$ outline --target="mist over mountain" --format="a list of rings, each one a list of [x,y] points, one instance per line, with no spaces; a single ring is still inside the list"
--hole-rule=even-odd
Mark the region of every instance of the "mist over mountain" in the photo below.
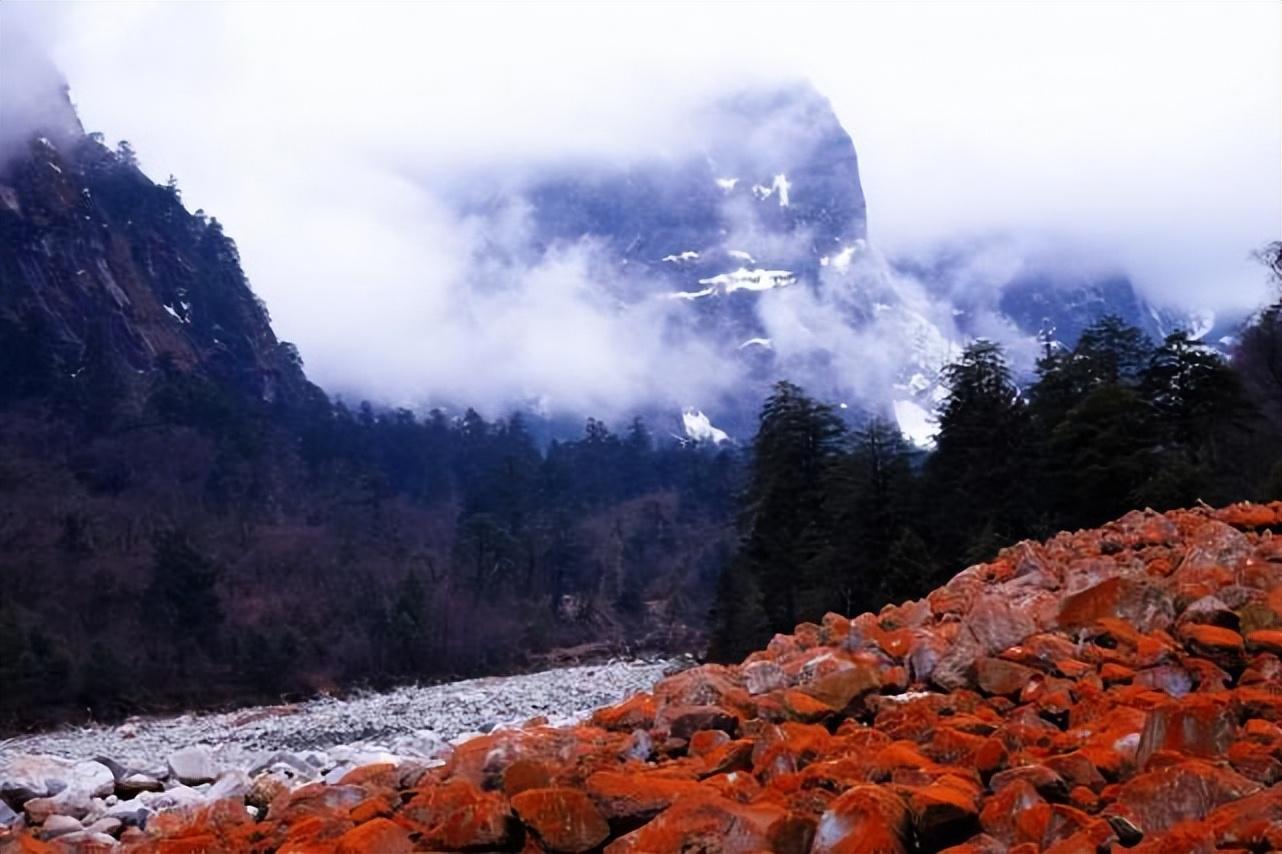
[[[1159,338],[1177,326],[1203,337],[1215,327],[1214,316],[1196,307],[1151,306],[1140,297],[1123,270],[1068,257],[1072,248],[1049,238],[1038,243],[1000,236],[952,242],[921,258],[887,258],[872,238],[854,143],[822,94],[806,81],[783,84],[762,84],[709,98],[690,108],[682,135],[607,157],[571,154],[555,160],[513,161],[448,177],[425,174],[414,178],[437,202],[431,218],[454,246],[448,267],[426,267],[411,255],[396,275],[416,290],[409,307],[385,304],[382,284],[368,281],[368,319],[387,319],[385,333],[369,341],[338,329],[314,369],[333,392],[387,403],[460,412],[470,405],[493,417],[520,408],[547,420],[553,433],[591,413],[620,422],[640,413],[669,432],[697,438],[743,438],[751,431],[759,402],[773,381],[793,378],[857,417],[890,413],[917,442],[929,442],[931,413],[943,394],[938,372],[974,336],[1005,344],[1024,373],[1048,342],[1071,347],[1082,327],[1112,312]],[[7,60],[25,97],[7,100],[9,130],[38,127],[72,145],[80,125],[49,62],[26,44]],[[165,322],[191,323],[182,311],[186,287],[167,280],[158,340],[174,335]],[[205,326],[206,346],[217,337]]]
[[[1027,368],[1046,312],[1031,301],[993,293],[1017,278],[1044,296],[1091,288],[1113,279],[1145,298],[1106,297],[1143,320],[1149,302],[1199,316],[1207,305],[1248,310],[1266,295],[1246,292],[1249,269],[1244,210],[1261,211],[1250,154],[1272,125],[1244,123],[1256,91],[1221,84],[1260,60],[1260,50],[1239,49],[1218,64],[1187,62],[1188,42],[1242,24],[1236,15],[1179,14],[1164,19],[1151,64],[1136,76],[1121,49],[1130,15],[1093,26],[1090,14],[1054,16],[1094,48],[1092,64],[1064,62],[1053,44],[1005,39],[987,15],[949,15],[949,38],[887,12],[832,16],[832,28],[748,12],[724,21],[694,10],[678,33],[660,25],[662,16],[628,12],[625,26],[595,27],[596,14],[554,16],[593,31],[588,39],[556,26],[533,42],[492,32],[484,15],[369,12],[356,74],[319,60],[351,29],[347,12],[320,11],[300,30],[285,14],[191,9],[143,12],[107,27],[89,10],[71,16],[7,11],[7,22],[47,18],[46,41],[68,69],[92,124],[135,142],[142,165],[158,178],[175,171],[190,207],[203,206],[231,225],[256,288],[272,307],[277,333],[297,343],[312,377],[334,394],[415,408],[475,406],[493,418],[518,405],[571,424],[590,411],[617,424],[642,411],[679,433],[686,407],[742,439],[739,378],[749,386],[773,375],[819,376],[816,366],[838,365],[816,390],[853,408],[929,407],[929,384],[944,350],[981,333],[1015,346]],[[790,188],[791,207],[827,208],[834,224],[860,196],[831,169],[856,169],[850,136],[862,157],[859,194],[868,191],[868,252],[859,271],[852,252],[840,277],[781,220],[780,194],[756,200],[750,188],[811,177],[810,189]],[[1008,68],[1031,56],[1004,112],[987,105],[982,68],[950,58],[970,39]],[[731,232],[717,242],[692,232],[710,251],[683,278],[665,257],[697,250],[675,238],[696,219]],[[439,24],[463,36],[484,30],[484,51],[417,51],[414,36]],[[738,269],[791,272],[802,287],[752,291]],[[724,196],[715,183],[726,163],[742,163],[743,181]],[[1215,145],[1187,132],[1193,113],[1215,120]],[[951,70],[938,77],[919,49],[900,50],[906,32]],[[724,275],[717,298],[664,301],[659,294],[698,293]],[[1056,334],[1069,342],[1081,324],[1060,317]],[[838,31],[851,33],[851,49],[833,50]],[[239,50],[231,33],[250,34],[253,49]],[[631,196],[617,185],[629,180],[648,190]],[[1141,86],[1144,122],[1131,120]],[[794,81],[814,79],[810,97]]]
[[[422,392],[434,405],[524,408],[554,419],[585,409],[618,418],[640,413],[674,426],[679,413],[699,438],[712,436],[704,422],[740,439],[753,429],[758,402],[773,381],[792,378],[857,416],[893,413],[917,441],[929,441],[928,416],[940,398],[939,371],[972,337],[987,337],[1008,346],[1024,374],[1045,345],[1071,346],[1082,329],[1105,314],[1118,314],[1159,339],[1177,326],[1203,337],[1215,323],[1209,312],[1147,304],[1121,269],[1070,258],[1071,247],[1049,238],[1038,243],[997,235],[940,247],[926,259],[887,258],[869,238],[870,224],[854,144],[822,94],[806,82],[724,94],[691,112],[684,146],[610,159],[575,158],[507,166],[493,175],[455,176],[443,189],[471,239],[460,280],[452,288],[463,306],[449,324],[468,328],[482,371],[468,391],[456,390],[450,380]]]

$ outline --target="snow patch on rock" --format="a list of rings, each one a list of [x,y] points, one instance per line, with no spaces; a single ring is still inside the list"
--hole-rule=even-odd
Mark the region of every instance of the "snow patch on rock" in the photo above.
[[[687,437],[699,441],[709,441],[716,445],[729,440],[728,433],[714,426],[707,415],[700,411],[688,408],[682,414],[683,427]]]

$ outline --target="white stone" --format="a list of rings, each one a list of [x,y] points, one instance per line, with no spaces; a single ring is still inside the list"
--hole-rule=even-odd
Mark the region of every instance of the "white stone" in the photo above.
[[[207,804],[207,799],[199,791],[184,785],[176,785],[162,792],[143,792],[127,804],[136,801],[157,813],[192,807],[199,807]],[[111,815],[118,815],[113,809]]]
[[[139,772],[135,772],[126,775],[118,781],[118,786],[123,792],[160,791],[165,787],[162,782],[155,778]]]
[[[99,833],[114,836],[122,827],[122,821],[117,818],[108,816],[97,820],[85,828],[86,832],[91,833]]]
[[[72,833],[58,838],[58,850],[69,850],[76,851],[110,849],[115,849],[119,847],[118,841],[108,834],[92,832],[86,830]]]
[[[118,820],[125,826],[144,827],[154,811],[144,803],[137,799],[131,799],[109,806],[106,811],[106,816]]]
[[[180,750],[170,755],[167,760],[170,776],[182,783],[188,785],[211,782],[217,778],[219,769],[209,748],[197,745]]]
[[[67,815],[54,814],[50,816],[43,824],[41,830],[41,836],[46,839],[50,839],[80,831],[84,829],[80,821]]]
[[[0,787],[10,799],[21,803],[31,821],[40,825],[53,815],[71,816],[78,819],[87,815],[102,802],[98,799],[114,792],[115,780],[110,769],[98,761],[72,762],[54,757],[28,756],[17,756],[6,763],[5,771],[0,774]]]
[[[135,720],[122,727],[80,727],[15,737],[6,743],[0,762],[0,786],[15,783],[2,770],[25,756],[42,753],[41,766],[55,768],[51,779],[63,780],[67,766],[75,765],[62,757],[108,756],[128,770],[125,778],[139,773],[158,781],[168,776],[164,758],[192,745],[220,745],[209,749],[213,766],[197,784],[217,780],[218,772],[229,768],[271,770],[288,779],[290,788],[318,777],[341,762],[329,749],[348,742],[343,762],[424,759],[434,762],[449,753],[436,747],[479,732],[485,723],[519,723],[537,715],[547,715],[557,726],[581,720],[597,707],[613,704],[636,692],[650,689],[674,662],[633,660],[555,669],[512,677],[486,678],[433,686],[408,686],[388,692],[360,694],[342,699],[320,697],[297,705],[253,708],[222,713]],[[51,794],[42,775],[28,782],[39,787],[20,798],[6,797],[10,803]],[[276,760],[286,754],[295,770],[286,773]],[[377,730],[379,744],[356,742]],[[128,798],[115,807],[134,802]]]
[[[249,791],[252,784],[248,774],[238,769],[234,769],[223,772],[204,794],[209,800],[221,800],[227,798],[243,798]]]

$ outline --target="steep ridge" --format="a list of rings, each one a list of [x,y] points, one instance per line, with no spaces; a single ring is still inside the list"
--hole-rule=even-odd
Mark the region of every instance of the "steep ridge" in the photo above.
[[[1282,838],[1282,502],[1168,512],[1134,512],[1107,526],[1009,547],[989,563],[970,567],[925,598],[849,619],[835,614],[781,636],[737,666],[704,665],[678,674],[572,728],[552,728],[538,721],[464,742],[443,756],[443,763],[378,764],[355,769],[334,783],[293,787],[270,770],[226,798],[187,800],[138,827],[114,828],[127,851],[340,851],[481,850],[649,852],[1016,852],[1277,850]],[[0,851],[67,850],[68,843],[111,847],[116,838],[77,829],[102,815],[102,800],[52,830],[68,832],[54,848],[34,839],[50,833],[57,801],[14,777],[11,766],[0,792],[33,826],[0,838]],[[128,795],[125,777],[107,775],[99,791]]]
[[[112,152],[97,138],[46,123],[23,151],[0,161],[0,332],[16,350],[26,348],[28,381],[50,374],[74,379],[82,369],[115,370],[135,379],[151,373],[161,362],[223,380],[260,400],[272,401],[284,390],[301,393],[306,385],[296,351],[275,338],[265,306],[254,296],[240,268],[236,247],[215,219],[186,211],[175,187],[154,185],[138,167],[127,144]],[[63,93],[64,124],[79,129],[75,114]]]

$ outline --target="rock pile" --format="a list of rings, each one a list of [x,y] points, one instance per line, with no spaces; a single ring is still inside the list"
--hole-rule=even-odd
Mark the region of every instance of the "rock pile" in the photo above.
[[[115,769],[82,768],[61,788],[49,768],[33,767],[0,780],[0,795],[14,814],[0,850],[371,852],[494,850],[574,852],[936,852],[976,854],[1129,850],[1143,853],[1282,850],[1282,535],[1282,503],[1166,513],[1136,512],[1098,530],[1062,534],[1044,544],[1022,543],[960,574],[926,598],[851,619],[833,614],[778,637],[738,666],[705,665],[662,680],[649,692],[597,711],[588,724],[558,729],[535,722],[457,744],[441,765],[380,763],[352,768],[336,780],[301,784],[268,774],[227,782],[222,796],[185,807],[180,786],[136,796],[173,803],[134,820],[81,809],[113,787],[118,798],[127,779]],[[203,776],[200,761],[184,756],[181,763]]]

